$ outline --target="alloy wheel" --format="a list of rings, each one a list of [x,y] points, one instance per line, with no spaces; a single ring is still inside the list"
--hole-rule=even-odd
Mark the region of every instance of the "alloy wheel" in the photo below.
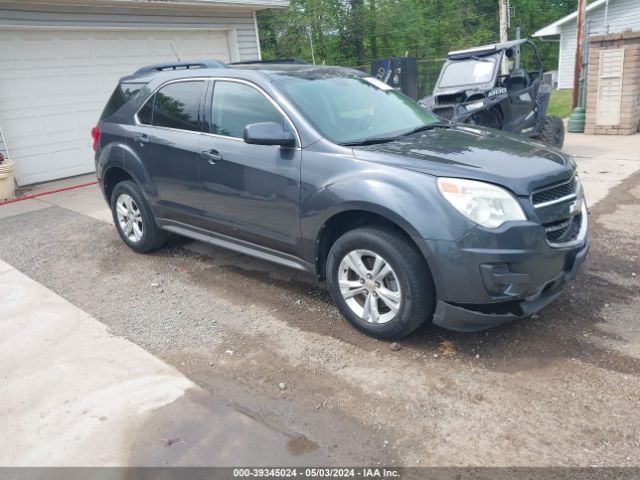
[[[121,230],[126,238],[132,242],[139,242],[142,238],[144,230],[143,223],[140,210],[136,203],[130,195],[122,193],[124,194],[119,195],[116,201],[116,213],[118,222]]]
[[[362,319],[370,323],[382,324],[393,320],[400,309],[402,301],[400,283],[396,274],[390,264],[381,256],[373,251],[358,249],[347,253],[343,258],[339,266],[338,277],[339,288],[343,298],[351,310]]]

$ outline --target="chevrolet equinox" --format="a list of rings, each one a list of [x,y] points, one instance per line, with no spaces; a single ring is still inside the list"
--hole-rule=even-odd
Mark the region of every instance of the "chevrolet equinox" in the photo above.
[[[229,66],[213,61],[147,66],[120,80],[93,132],[97,177],[112,212],[115,226],[124,243],[137,252],[149,252],[162,246],[170,232],[312,273],[325,282],[339,310],[355,327],[372,336],[389,340],[406,336],[427,321],[446,328],[462,331],[480,330],[533,314],[560,296],[567,282],[574,277],[588,251],[587,214],[582,187],[572,158],[532,140],[480,127],[447,123],[381,81],[351,69],[305,65],[263,64]]]

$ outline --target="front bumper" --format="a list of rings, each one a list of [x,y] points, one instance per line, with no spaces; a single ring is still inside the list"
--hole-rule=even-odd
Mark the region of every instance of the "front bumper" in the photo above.
[[[567,283],[575,277],[587,254],[589,247],[589,240],[585,239],[584,244],[569,251],[557,252],[564,257],[565,269],[561,272],[540,286],[535,293],[519,300],[480,304],[454,304],[439,299],[433,318],[433,323],[437,325],[451,330],[467,332],[482,330],[500,325],[521,318],[528,317],[541,310],[559,297],[562,293]]]

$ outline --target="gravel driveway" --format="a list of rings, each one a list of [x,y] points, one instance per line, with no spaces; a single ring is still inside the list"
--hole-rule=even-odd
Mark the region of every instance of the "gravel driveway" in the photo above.
[[[538,316],[482,333],[458,334],[427,326],[395,348],[357,333],[340,317],[324,289],[302,274],[230,252],[179,239],[152,255],[137,255],[124,246],[111,225],[57,206],[0,220],[0,257],[107,325],[115,335],[126,337],[174,366],[214,396],[225,398],[228,404],[272,428],[303,435],[308,441],[290,446],[292,455],[322,447],[333,464],[373,465],[582,466],[640,466],[640,417],[637,413],[640,394],[640,174],[629,177],[590,212],[592,247],[584,268],[563,296]],[[189,441],[190,427],[175,423],[176,436]],[[184,444],[175,444],[172,459],[179,458]],[[158,411],[156,422],[171,415],[170,411]]]
[[[591,251],[580,274],[559,300],[532,318],[481,333],[459,334],[428,326],[396,345],[371,339],[352,329],[337,312],[324,289],[305,275],[241,255],[178,238],[153,255],[137,255],[125,247],[108,221],[109,216],[95,186],[15,204],[12,217],[0,209],[0,257],[108,326],[114,335],[125,337],[179,369],[203,389],[155,412],[131,444],[130,463],[190,464],[207,457],[205,449],[227,444],[240,434],[230,430],[212,444],[202,442],[207,430],[216,431],[216,415],[195,426],[178,414],[186,405],[201,412],[236,411],[291,439],[286,446],[292,461],[314,458],[333,465],[564,466],[640,466],[640,414],[640,252],[640,172],[633,174],[640,160],[634,146],[637,136],[602,142],[596,137],[568,135],[568,149],[577,159],[592,209],[590,219]],[[158,449],[158,431],[182,440]]]

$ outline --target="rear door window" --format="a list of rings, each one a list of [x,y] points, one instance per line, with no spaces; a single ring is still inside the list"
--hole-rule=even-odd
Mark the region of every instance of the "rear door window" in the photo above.
[[[199,124],[199,109],[205,83],[204,81],[186,81],[167,85],[156,92],[152,120],[152,125],[194,131],[200,131]]]
[[[192,131],[200,131],[200,105],[205,85],[205,81],[184,81],[167,85],[158,90],[143,106],[138,113],[138,119],[140,123],[163,127]]]
[[[140,123],[148,125],[152,125],[152,119],[155,95],[148,100],[138,112],[137,116]]]

